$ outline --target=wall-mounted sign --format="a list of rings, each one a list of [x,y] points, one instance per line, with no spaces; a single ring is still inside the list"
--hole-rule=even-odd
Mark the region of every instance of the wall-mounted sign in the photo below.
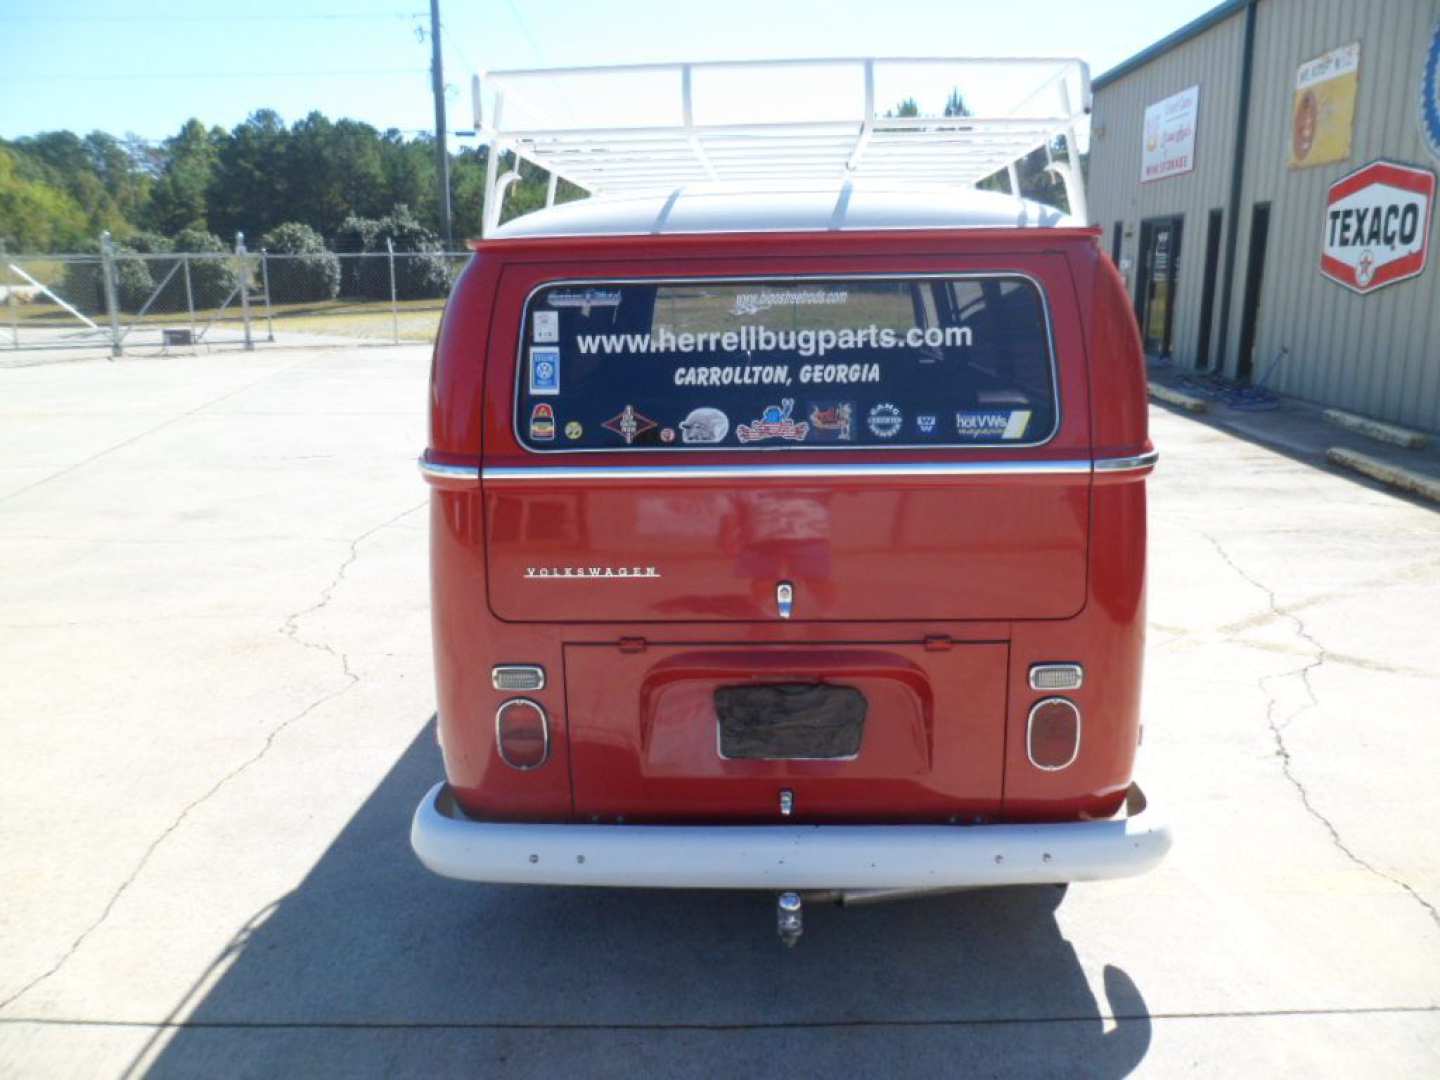
[[[1419,120],[1421,132],[1433,155],[1440,160],[1440,21],[1432,30],[1422,71]]]
[[[1431,213],[1436,189],[1436,176],[1432,171],[1383,161],[1373,162],[1337,181],[1329,189],[1322,242],[1321,274],[1362,295],[1422,273],[1427,263]]]
[[[1192,171],[1195,166],[1195,140],[1198,111],[1199,86],[1195,85],[1147,107],[1144,116],[1141,182],[1149,182]]]
[[[1350,156],[1358,78],[1360,43],[1356,42],[1333,50],[1300,65],[1297,71],[1290,129],[1289,167],[1302,168],[1345,160]]]

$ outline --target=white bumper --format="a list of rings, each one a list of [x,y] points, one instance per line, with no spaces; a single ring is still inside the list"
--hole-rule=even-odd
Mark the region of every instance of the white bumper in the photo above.
[[[1137,784],[1128,789],[1125,818],[1052,824],[942,825],[608,825],[497,823],[471,820],[460,813],[444,784],[437,784],[417,806],[411,829],[411,845],[426,868],[446,877],[489,883],[639,887],[766,889],[923,889],[1055,883],[1125,877],[1147,872],[1161,861],[1171,844],[1170,828],[1149,809]]]

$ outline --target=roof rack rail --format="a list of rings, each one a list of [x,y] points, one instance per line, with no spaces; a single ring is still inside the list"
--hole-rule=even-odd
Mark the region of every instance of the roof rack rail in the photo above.
[[[971,186],[997,173],[1007,172],[1011,194],[1017,191],[1016,161],[1064,136],[1067,158],[1047,166],[1063,181],[1070,215],[1085,224],[1088,215],[1075,133],[1092,107],[1088,65],[1075,58],[852,58],[657,64],[501,71],[475,75],[471,85],[476,134],[489,146],[482,237],[498,228],[507,191],[520,177],[521,161],[549,173],[545,206],[554,205],[560,178],[601,199],[710,183],[758,186],[777,183],[843,186],[848,181],[875,180]],[[942,115],[895,115],[901,102],[944,100]],[[499,159],[508,152],[514,162],[502,173]],[[954,93],[965,103],[956,110]]]

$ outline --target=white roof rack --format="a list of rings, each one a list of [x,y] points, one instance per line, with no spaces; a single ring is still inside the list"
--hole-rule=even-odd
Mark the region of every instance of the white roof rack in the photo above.
[[[696,184],[813,184],[834,189],[854,180],[969,186],[1002,171],[1015,191],[1015,162],[1063,134],[1069,159],[1049,164],[1065,184],[1071,218],[1086,222],[1086,205],[1075,134],[1091,107],[1088,65],[1076,59],[856,59],[685,63],[493,72],[471,80],[476,130],[490,147],[483,234],[498,227],[505,195],[523,159],[551,174],[546,205],[553,205],[558,177],[599,198],[674,191]],[[944,116],[944,106],[953,90],[963,97],[968,115]],[[916,100],[922,116],[891,116],[905,100]],[[498,161],[508,151],[516,159],[502,175]],[[488,115],[482,115],[482,96],[492,97]]]

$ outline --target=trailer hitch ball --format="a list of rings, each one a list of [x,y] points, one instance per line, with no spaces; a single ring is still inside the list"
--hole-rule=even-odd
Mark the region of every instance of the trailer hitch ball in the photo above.
[[[779,894],[777,905],[777,932],[783,944],[788,947],[792,947],[797,943],[803,932],[803,923],[802,900],[798,893],[790,891]]]

